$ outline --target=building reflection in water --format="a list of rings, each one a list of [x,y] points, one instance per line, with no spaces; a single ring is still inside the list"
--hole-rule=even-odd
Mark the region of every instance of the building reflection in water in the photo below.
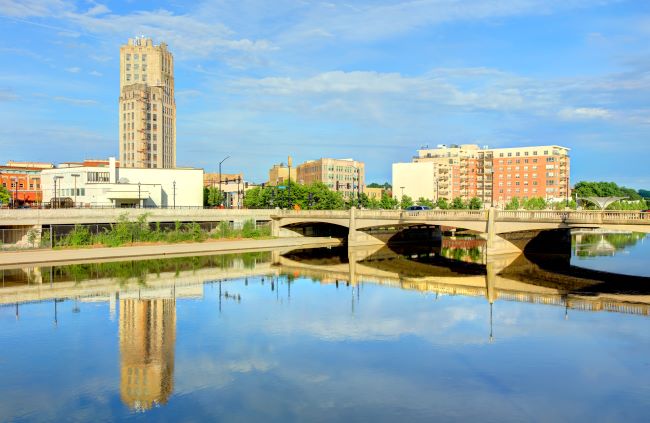
[[[145,293],[141,291],[133,292],[121,292],[119,302],[119,332],[121,377],[120,388],[122,402],[130,408],[139,411],[146,411],[158,405],[167,403],[173,391],[174,385],[174,360],[176,336],[176,298],[180,296],[185,297],[202,297],[202,286],[197,287],[181,287],[179,292],[173,288],[150,290]]]
[[[153,299],[121,298],[119,310],[119,331],[121,366],[121,398],[124,404],[135,410],[145,411],[158,404],[166,404],[173,390],[174,359],[176,323],[175,297]]]

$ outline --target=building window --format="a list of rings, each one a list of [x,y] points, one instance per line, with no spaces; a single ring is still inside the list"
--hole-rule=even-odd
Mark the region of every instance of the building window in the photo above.
[[[131,80],[131,76],[130,74],[126,74],[126,80],[129,81]]]
[[[147,56],[146,54],[142,54],[142,61],[146,61]]]
[[[126,59],[128,62],[131,58],[131,54],[127,53],[126,55]]]
[[[134,54],[134,59],[136,62],[139,58],[138,54]]]
[[[110,173],[108,172],[88,172],[87,175],[87,182],[90,183],[106,183],[110,181]]]

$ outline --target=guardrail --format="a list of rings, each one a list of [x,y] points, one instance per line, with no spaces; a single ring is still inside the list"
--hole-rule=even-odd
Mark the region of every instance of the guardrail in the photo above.
[[[569,210],[560,211],[552,210],[495,210],[495,221],[505,222],[509,221],[518,222],[544,222],[576,224],[585,223],[591,223],[650,224],[650,213],[635,211],[591,211],[581,210],[577,211]],[[389,220],[400,219],[462,220],[479,221],[488,221],[488,210],[416,210],[412,211],[404,210],[355,210],[355,219],[385,219]],[[275,218],[284,218],[291,217],[333,219],[331,218],[346,219],[350,217],[350,210],[277,210],[271,211],[271,216]]]

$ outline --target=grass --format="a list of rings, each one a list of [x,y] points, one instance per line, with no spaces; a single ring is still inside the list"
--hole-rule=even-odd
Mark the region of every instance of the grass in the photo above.
[[[257,239],[270,237],[270,227],[257,227],[253,220],[249,220],[244,223],[241,229],[234,229],[229,222],[220,222],[217,228],[210,230],[205,229],[197,222],[187,223],[175,222],[174,228],[161,228],[160,223],[150,224],[147,220],[147,215],[143,214],[133,221],[129,219],[128,215],[121,215],[116,223],[96,234],[91,233],[88,227],[81,225],[76,225],[67,235],[55,239],[54,247],[80,247],[96,245],[101,245],[107,247],[116,247],[136,243],[166,243],[201,242],[211,239],[222,239],[245,238]]]

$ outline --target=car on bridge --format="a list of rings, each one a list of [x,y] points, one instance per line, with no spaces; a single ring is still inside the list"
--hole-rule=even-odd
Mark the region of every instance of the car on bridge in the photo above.
[[[431,210],[431,208],[427,206],[421,205],[414,205],[406,208],[407,211],[418,211],[427,210]]]

